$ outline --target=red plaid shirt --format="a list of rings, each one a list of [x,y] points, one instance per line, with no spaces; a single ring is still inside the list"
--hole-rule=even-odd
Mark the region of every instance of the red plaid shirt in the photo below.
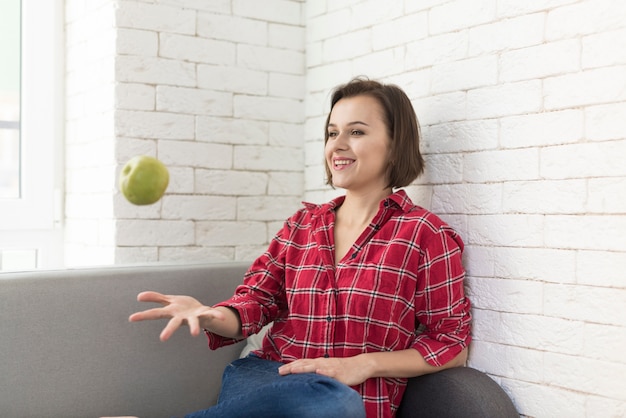
[[[253,263],[231,299],[216,305],[232,307],[239,312],[244,337],[257,333],[266,324],[275,321],[264,340],[262,351],[256,352],[261,357],[286,363],[299,358],[348,357],[363,353],[401,350],[414,347],[430,365],[443,365],[462,351],[470,342],[470,301],[465,297],[463,283],[465,274],[461,260],[463,244],[457,233],[432,213],[413,204],[404,191],[398,191],[381,202],[378,213],[341,262],[335,267],[333,229],[336,209],[343,202],[344,196],[322,205],[307,204],[287,221],[272,241],[267,251]],[[368,417],[393,417],[400,404],[407,380],[399,378],[372,378],[354,388],[362,394]],[[210,347],[214,349],[236,341],[208,333]]]

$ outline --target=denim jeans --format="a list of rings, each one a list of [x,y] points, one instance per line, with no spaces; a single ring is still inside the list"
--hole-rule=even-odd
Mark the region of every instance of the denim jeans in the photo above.
[[[248,417],[303,418],[311,417],[340,418],[365,418],[364,404],[359,393],[334,379],[313,373],[293,374],[282,376],[278,374],[278,369],[282,364],[251,355],[228,365],[223,374],[221,392],[216,406],[187,415],[186,418],[209,418],[213,417],[228,418]]]

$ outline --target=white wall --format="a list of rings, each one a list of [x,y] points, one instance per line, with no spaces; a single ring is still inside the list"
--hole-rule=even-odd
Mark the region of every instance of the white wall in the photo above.
[[[423,128],[422,148],[428,165],[424,176],[408,189],[415,201],[437,213],[460,231],[467,245],[468,290],[474,304],[475,326],[469,365],[489,373],[509,392],[522,415],[533,417],[626,417],[626,206],[626,4],[617,0],[461,0],[360,0],[96,1],[67,0],[67,230],[68,264],[101,264],[177,260],[250,259],[259,254],[285,217],[299,207],[299,200],[323,201],[339,193],[324,186],[322,138],[330,88],[360,74],[401,85],[413,101]],[[134,207],[124,201],[115,187],[117,172],[129,157],[141,153],[159,156],[170,168],[173,180],[164,199],[152,207]]]
[[[307,5],[306,198],[320,201],[333,195],[323,186],[323,169],[320,158],[324,117],[328,107],[328,91],[335,85],[360,74],[398,84],[409,93],[423,128],[422,148],[426,155],[427,173],[408,190],[418,203],[435,211],[460,231],[467,245],[468,291],[474,304],[475,325],[469,365],[489,373],[503,385],[522,414],[535,417],[626,417],[626,229],[626,3],[606,0],[518,1],[514,0],[430,1],[323,1],[308,0]]]
[[[302,138],[304,114],[304,35],[302,2],[287,0],[266,1],[266,7],[260,8],[251,0],[219,1],[67,1],[68,86],[67,91],[67,146],[66,249],[68,265],[151,262],[163,261],[251,259],[263,250],[279,224],[297,207],[304,192]],[[139,154],[155,155],[169,167],[171,181],[165,197],[155,205],[140,208],[127,203],[117,189],[117,174],[128,159]]]

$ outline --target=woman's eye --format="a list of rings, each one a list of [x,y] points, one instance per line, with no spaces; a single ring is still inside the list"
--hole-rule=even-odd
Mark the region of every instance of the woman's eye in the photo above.
[[[365,134],[362,131],[358,130],[354,130],[350,133],[355,136],[359,136]]]
[[[334,132],[329,132],[328,135],[330,137],[335,137],[337,136],[337,132],[336,132],[332,131]]]

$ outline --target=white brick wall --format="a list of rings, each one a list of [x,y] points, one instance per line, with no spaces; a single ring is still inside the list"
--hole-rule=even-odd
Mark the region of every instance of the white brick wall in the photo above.
[[[433,210],[459,230],[467,245],[465,261],[468,272],[468,291],[474,304],[474,343],[470,353],[470,365],[489,373],[510,395],[522,415],[532,417],[626,417],[626,362],[623,357],[626,335],[626,147],[626,5],[616,0],[515,1],[511,0],[390,2],[389,11],[373,0],[355,2],[307,1],[307,72],[305,168],[306,199],[322,201],[336,194],[324,186],[321,156],[323,116],[327,110],[328,91],[338,83],[360,74],[401,85],[412,99],[423,128],[422,148],[427,163],[425,175],[407,190],[421,204]]]
[[[304,104],[305,86],[303,2],[295,0],[266,0],[262,3],[240,0],[210,2],[170,0],[151,2],[136,0],[89,2],[70,0],[66,1],[68,59],[67,74],[67,170],[66,227],[67,265],[183,260],[248,259],[261,250],[287,213],[296,209],[304,193],[303,160]],[[171,180],[165,197],[153,206],[135,207],[124,200],[117,189],[117,176],[123,164],[138,153],[156,156],[169,167]]]
[[[322,202],[341,193],[325,186],[322,158],[322,136],[330,88],[360,74],[399,84],[410,95],[422,125],[426,173],[407,189],[418,203],[431,209],[460,231],[466,243],[465,259],[475,318],[470,365],[489,373],[508,392],[522,415],[530,417],[626,417],[626,360],[626,233],[626,7],[621,0],[457,0],[393,0],[384,3],[373,0],[219,0],[93,1],[67,0],[66,157],[66,228],[68,264],[100,264],[155,261],[253,259],[302,199]],[[116,189],[117,173],[125,161],[137,154],[157,155],[169,166],[172,180],[166,196],[156,205],[138,208],[127,203]]]

